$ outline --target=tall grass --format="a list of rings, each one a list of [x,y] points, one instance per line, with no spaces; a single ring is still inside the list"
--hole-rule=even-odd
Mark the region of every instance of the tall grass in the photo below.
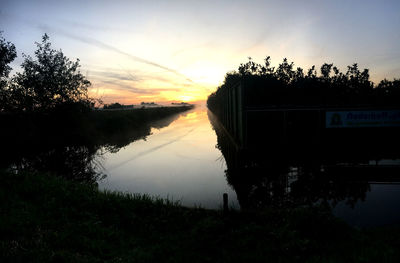
[[[99,191],[93,186],[75,183],[54,176],[21,174],[17,175],[1,172],[0,197],[0,262],[267,262],[399,262],[400,229],[396,227],[367,230],[356,230],[335,219],[327,212],[319,209],[271,210],[244,213],[232,211],[225,215],[220,211],[214,211],[181,207],[178,203],[143,195]]]

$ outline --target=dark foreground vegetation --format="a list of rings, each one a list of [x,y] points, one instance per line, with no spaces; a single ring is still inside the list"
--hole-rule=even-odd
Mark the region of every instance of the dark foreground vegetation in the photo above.
[[[398,262],[400,255],[398,248],[400,244],[400,229],[396,227],[364,230],[353,229],[332,217],[330,213],[318,208],[308,209],[275,210],[251,211],[239,213],[233,211],[225,215],[219,211],[186,208],[166,200],[156,199],[143,195],[132,195],[99,191],[91,185],[75,183],[61,178],[43,175],[13,174],[2,172],[0,188],[0,253],[2,262],[267,262]]]

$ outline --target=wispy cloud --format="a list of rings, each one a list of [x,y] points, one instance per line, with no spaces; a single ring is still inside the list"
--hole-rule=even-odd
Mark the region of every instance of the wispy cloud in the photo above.
[[[137,94],[150,94],[155,95],[159,94],[160,91],[156,89],[143,89],[134,87],[129,85],[114,81],[101,81],[97,84],[102,84],[107,86],[110,87],[110,84],[113,90],[117,90],[126,91]]]
[[[106,71],[100,71],[92,70],[88,72],[92,75],[98,78],[103,78],[112,79],[132,81],[138,81],[142,80],[141,78],[137,76],[133,76],[132,74],[123,74],[114,72]]]
[[[86,29],[92,31],[113,31],[111,32],[119,31],[124,32],[123,28],[111,27],[107,25],[95,25],[87,23],[74,21],[66,19],[59,19],[60,22],[74,28]]]
[[[97,84],[104,85],[115,90],[126,91],[137,94],[145,94],[156,95],[161,93],[159,92],[168,91],[181,91],[181,89],[177,88],[167,88],[169,89],[153,88],[149,89],[143,88],[138,88],[127,84],[117,80],[112,81],[110,80],[100,80]]]
[[[143,63],[151,66],[159,68],[174,74],[181,77],[190,82],[194,82],[184,75],[175,70],[165,66],[152,61],[147,60],[143,58],[130,54],[115,47],[93,38],[81,36],[59,29],[55,29],[49,26],[45,25],[39,25],[39,29],[46,31],[54,31],[69,38],[100,48],[114,52],[125,56],[137,62]]]

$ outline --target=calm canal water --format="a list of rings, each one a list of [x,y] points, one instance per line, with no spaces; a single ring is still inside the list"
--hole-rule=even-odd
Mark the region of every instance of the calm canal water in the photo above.
[[[213,209],[222,208],[222,194],[229,193],[229,205],[237,209],[241,207],[295,203],[306,204],[325,203],[329,204],[334,215],[355,226],[376,226],[400,222],[400,212],[398,208],[400,201],[400,183],[396,174],[398,170],[394,169],[390,179],[379,180],[380,169],[367,179],[357,175],[356,179],[343,176],[336,180],[335,173],[341,176],[341,172],[328,173],[319,167],[317,172],[309,172],[308,167],[281,167],[257,171],[258,175],[254,175],[252,170],[245,176],[235,177],[236,172],[226,170],[236,164],[227,165],[227,156],[231,156],[215,127],[210,122],[210,114],[205,106],[199,106],[194,109],[176,116],[174,120],[151,130],[151,134],[144,139],[135,141],[115,152],[102,153],[99,160],[107,177],[99,183],[100,189],[116,190],[124,192],[145,194],[180,201],[182,205],[191,207],[196,206]],[[389,166],[399,165],[399,160],[391,161]],[[360,170],[362,174],[366,170]]]
[[[228,193],[230,199],[229,204],[234,207],[238,207],[236,194],[228,184],[225,177],[226,163],[221,153],[216,147],[217,141],[216,134],[208,119],[206,106],[198,106],[194,109],[183,113],[174,121],[166,127],[160,129],[152,128],[151,134],[144,140],[135,141],[115,153],[107,153],[101,156],[101,162],[107,177],[99,183],[99,188],[134,193],[143,193],[173,200],[179,200],[183,206],[200,206],[206,208],[217,209],[222,207],[222,193]]]

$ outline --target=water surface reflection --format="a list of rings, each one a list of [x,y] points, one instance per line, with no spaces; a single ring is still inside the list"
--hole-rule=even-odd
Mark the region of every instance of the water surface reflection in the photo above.
[[[309,149],[296,147],[298,148],[291,151],[289,146],[288,151],[269,147],[261,143],[259,147],[255,147],[243,149],[237,146],[234,141],[212,113],[209,113],[211,121],[216,132],[218,140],[218,147],[221,151],[227,164],[226,177],[228,182],[236,192],[241,209],[247,210],[262,209],[268,207],[291,208],[317,205],[323,207],[352,225],[361,226],[372,226],[396,223],[400,223],[400,212],[397,207],[400,199],[400,160],[398,155],[393,155],[391,150],[388,155],[384,152],[364,152],[354,156],[358,158],[351,158],[340,156],[336,157],[330,152],[325,154],[322,147],[319,152],[309,153]],[[393,157],[393,160],[371,160],[371,156],[380,156]],[[257,139],[265,142],[265,136]]]
[[[180,200],[183,205],[190,206],[201,206],[207,208],[221,208],[222,194],[226,192],[230,195],[230,206],[237,206],[235,193],[227,183],[224,174],[226,166],[220,152],[215,146],[217,142],[216,135],[212,128],[207,115],[207,109],[202,105],[193,110],[182,114],[168,126],[161,128],[155,125],[151,130],[151,135],[147,136],[145,140],[137,140],[119,150],[117,153],[109,152],[102,156],[104,172],[108,175],[106,179],[100,182],[100,188],[106,189],[138,193],[146,193],[154,196],[167,197],[174,200]]]

